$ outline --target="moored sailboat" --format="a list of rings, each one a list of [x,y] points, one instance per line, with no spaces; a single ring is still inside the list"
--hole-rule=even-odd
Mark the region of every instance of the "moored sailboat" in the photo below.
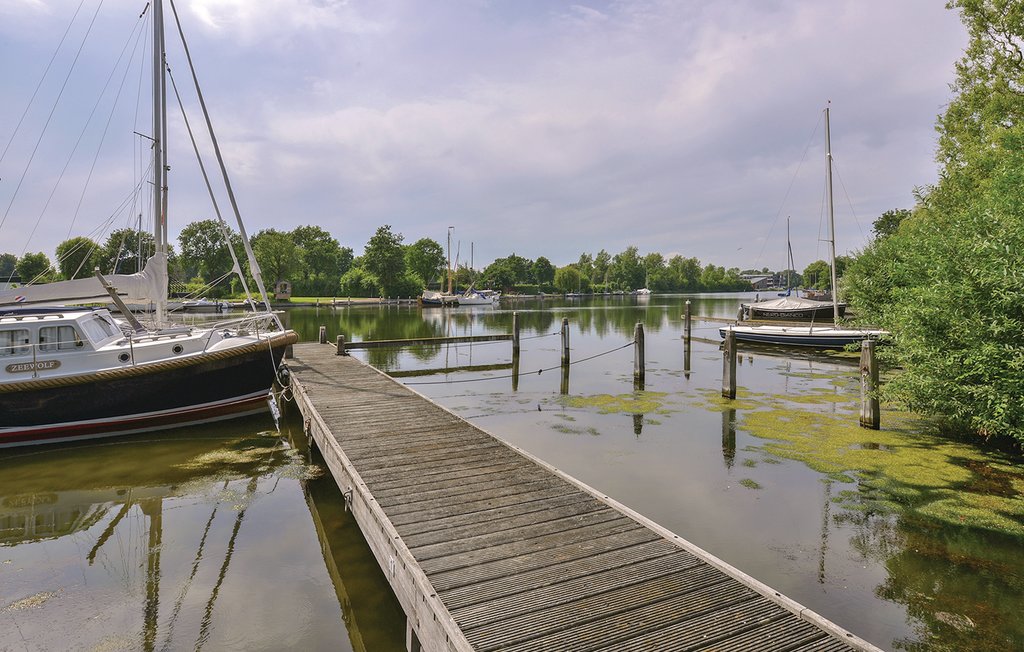
[[[808,326],[752,325],[739,324],[721,328],[719,333],[724,339],[730,331],[734,333],[737,341],[752,343],[823,348],[840,348],[868,339],[879,339],[889,334],[884,331],[873,329],[843,328],[838,324],[845,311],[845,304],[841,304],[837,298],[834,211],[832,187],[832,158],[830,136],[829,109],[826,105],[825,112],[826,188],[829,216],[831,286],[832,294],[830,302],[815,301],[808,299],[784,297],[778,300],[745,305],[748,314],[754,314],[753,308],[758,305],[770,313],[774,309],[774,319],[809,319],[813,322]],[[831,311],[832,324],[825,326],[815,326],[813,321],[819,318],[826,318]],[[808,317],[793,317],[805,312]]]
[[[110,436],[223,419],[264,410],[287,346],[297,341],[297,334],[284,328],[275,313],[265,311],[200,327],[168,323],[167,145],[166,76],[162,3],[158,0],[151,5],[153,29],[153,162],[153,203],[155,252],[139,274],[104,275],[97,271],[94,277],[0,291],[0,446],[63,441],[80,438]],[[264,306],[269,304],[262,278],[245,233],[212,128],[210,134],[246,249],[250,269]],[[154,305],[153,322],[143,325],[126,306],[126,302]],[[122,315],[116,319],[107,308],[74,307],[82,304],[113,301]],[[248,286],[236,262],[236,268],[248,295]]]

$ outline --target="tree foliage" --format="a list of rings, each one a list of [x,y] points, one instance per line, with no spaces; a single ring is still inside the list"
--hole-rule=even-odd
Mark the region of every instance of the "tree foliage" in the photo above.
[[[943,166],[938,183],[919,199],[919,204],[894,232],[873,241],[853,263],[846,279],[846,292],[866,319],[892,331],[896,344],[886,349],[887,357],[904,370],[885,386],[885,393],[919,411],[943,417],[955,428],[988,437],[1012,437],[1024,443],[1024,268],[1024,72],[1020,48],[1024,34],[1024,13],[1019,4],[998,0],[956,0],[948,6],[958,8],[971,37],[967,51],[957,65],[956,95],[937,124],[939,135],[938,159]]]
[[[89,238],[78,236],[61,242],[56,248],[56,254],[61,277],[67,280],[84,278],[93,276],[95,268],[99,266],[100,260],[100,249],[98,244]]]
[[[385,296],[399,296],[398,292],[406,271],[404,251],[402,244],[403,234],[393,233],[390,225],[385,225],[378,228],[367,244],[362,259],[362,267],[368,272],[376,276],[380,284],[380,292]]]
[[[281,232],[274,229],[267,229],[259,232],[252,239],[252,248],[265,280],[268,284],[268,292],[270,287],[281,281],[289,280],[299,266],[299,249],[296,245],[290,233]]]
[[[446,269],[446,259],[442,245],[431,238],[422,238],[404,248],[406,268],[420,277],[427,284],[433,283],[439,279],[443,279]]]
[[[53,276],[51,263],[48,257],[42,252],[36,253],[27,253],[20,258],[16,264],[16,272],[24,284],[35,283],[43,283],[51,281]]]

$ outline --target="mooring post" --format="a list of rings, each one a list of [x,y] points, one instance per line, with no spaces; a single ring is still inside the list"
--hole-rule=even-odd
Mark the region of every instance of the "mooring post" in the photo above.
[[[879,375],[875,352],[875,342],[871,340],[864,340],[861,345],[860,371],[861,375],[861,398],[860,425],[865,428],[880,429],[880,406],[877,394],[879,383]]]
[[[684,328],[684,374],[688,379],[691,368],[691,344],[692,322],[691,303],[688,299],[685,303]]]
[[[561,361],[562,365],[568,365],[570,361],[569,334],[568,318],[563,318],[562,322],[561,331],[562,352]]]
[[[564,364],[561,368],[561,372],[560,395],[569,395],[569,388],[570,364]]]
[[[512,351],[513,357],[517,357],[520,352],[520,330],[518,314],[517,312],[513,312],[512,319]]]
[[[634,368],[633,373],[635,382],[643,383],[645,379],[645,340],[643,323],[639,322],[635,325],[634,336]]]
[[[326,344],[327,342],[326,328],[323,324],[319,328],[319,344]]]
[[[345,347],[346,346],[345,342],[346,342],[344,335],[337,335],[337,348],[336,355],[342,356],[347,355]]]
[[[512,360],[512,391],[514,392],[518,391],[519,378],[520,372],[520,358],[518,354],[514,354]]]
[[[737,353],[735,333],[730,327],[726,332],[723,348],[723,366],[722,389],[722,396],[731,399],[735,399],[736,395],[736,375]]]

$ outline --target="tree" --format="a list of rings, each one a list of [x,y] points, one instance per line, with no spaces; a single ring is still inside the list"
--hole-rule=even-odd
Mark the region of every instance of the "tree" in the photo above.
[[[446,261],[444,250],[441,244],[430,238],[422,238],[405,248],[405,260],[406,268],[420,277],[427,284],[431,284],[437,279],[441,278],[445,271]]]
[[[41,252],[36,253],[26,253],[23,257],[19,259],[16,265],[16,272],[22,280],[23,284],[49,282],[52,277],[51,271],[52,267],[51,263],[47,256]]]
[[[404,252],[402,245],[403,236],[392,232],[390,225],[385,225],[378,228],[376,232],[367,243],[362,259],[362,265],[365,270],[377,277],[380,283],[380,292],[386,296],[397,296],[399,281],[405,274],[406,270]]]
[[[533,264],[533,274],[537,281],[541,292],[545,283],[549,284],[553,282],[555,277],[555,268],[549,260],[545,257],[541,256],[536,259]]]
[[[559,292],[576,292],[580,288],[582,281],[582,276],[575,266],[571,265],[559,268],[554,272],[553,280],[555,287]]]
[[[109,234],[99,253],[100,260],[99,265],[105,273],[132,273],[140,271],[145,265],[146,261],[155,249],[153,233],[141,232],[131,228],[125,228],[116,230]]]
[[[191,223],[185,226],[180,233],[178,239],[181,249],[178,261],[187,279],[198,277],[205,283],[211,283],[232,271],[233,263],[229,249],[229,242],[225,237],[218,220],[208,219]]]
[[[577,269],[582,277],[590,281],[593,279],[594,271],[594,258],[588,253],[582,253],[580,256],[576,264]]]
[[[341,264],[341,249],[337,240],[328,232],[317,226],[298,226],[288,234],[296,247],[297,267],[292,273],[297,272],[299,276],[293,285],[293,291],[304,296],[326,296],[335,294],[342,275]]]
[[[99,244],[88,238],[79,236],[61,242],[56,249],[58,264],[61,277],[67,280],[84,278],[93,276],[95,268],[99,265],[100,259]]]
[[[673,285],[673,289],[681,291],[696,291],[700,289],[700,284],[701,268],[700,261],[696,258],[684,258],[679,255],[675,255],[669,260],[667,266],[667,271]]]
[[[11,277],[15,272],[16,265],[18,260],[16,255],[8,253],[0,254],[0,280],[5,280]]]
[[[594,285],[600,284],[603,285],[609,282],[609,270],[612,258],[610,254],[602,248],[593,259],[593,275],[590,277]]]
[[[1024,14],[1016,4],[998,0],[953,0],[948,6],[958,8],[969,33],[968,48],[956,67],[955,95],[938,122],[939,141],[937,157],[942,167],[937,184],[917,197],[919,203],[894,233],[876,239],[859,255],[844,279],[847,295],[864,319],[893,332],[894,346],[882,349],[886,358],[903,369],[883,386],[883,398],[898,400],[916,410],[942,418],[953,430],[988,437],[1010,437],[1024,443],[1024,321],[1021,296],[1024,264],[1024,68]]]
[[[299,250],[289,233],[280,232],[274,229],[267,229],[259,232],[251,239],[252,249],[266,281],[273,285],[290,278],[299,265]]]
[[[830,267],[826,261],[822,260],[817,260],[808,265],[802,274],[806,287],[824,290],[831,290],[831,272]]]
[[[876,238],[887,237],[895,233],[898,229],[900,224],[911,215],[911,211],[907,209],[893,209],[885,212],[873,222],[873,231]]]
[[[614,256],[611,263],[609,272],[612,283],[621,289],[634,290],[644,286],[646,278],[642,260],[636,246],[629,246],[625,251]]]
[[[371,297],[375,296],[379,293],[380,281],[376,276],[361,267],[355,266],[350,269],[341,277],[339,289],[340,294],[350,297]]]

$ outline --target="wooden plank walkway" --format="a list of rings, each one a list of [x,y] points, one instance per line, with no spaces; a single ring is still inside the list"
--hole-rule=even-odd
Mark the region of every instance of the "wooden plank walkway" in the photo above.
[[[355,358],[336,355],[334,345],[298,344],[289,363],[297,406],[408,618],[407,645],[410,650],[508,651],[715,650],[803,651],[878,650],[869,644],[613,500],[530,455],[504,443]]]

